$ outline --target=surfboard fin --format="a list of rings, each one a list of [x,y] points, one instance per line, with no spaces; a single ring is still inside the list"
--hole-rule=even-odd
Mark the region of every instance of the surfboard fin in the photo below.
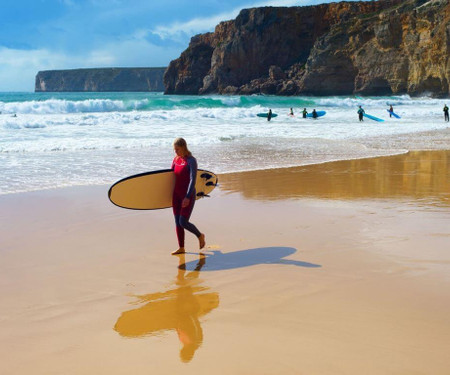
[[[203,192],[200,192],[196,194],[198,198],[199,197],[203,197],[201,198],[206,197],[211,197]]]
[[[212,181],[208,181],[206,184],[206,186],[217,186],[217,184]]]

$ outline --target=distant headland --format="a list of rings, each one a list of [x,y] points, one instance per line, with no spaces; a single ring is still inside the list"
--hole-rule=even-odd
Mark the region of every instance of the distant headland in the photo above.
[[[127,91],[132,92],[164,91],[163,78],[166,67],[158,67],[156,68],[97,68],[87,69],[55,70],[41,71],[36,75],[35,86],[35,92],[122,92]]]

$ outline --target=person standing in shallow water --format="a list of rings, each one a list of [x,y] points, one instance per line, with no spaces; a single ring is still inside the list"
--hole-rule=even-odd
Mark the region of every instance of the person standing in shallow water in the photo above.
[[[392,117],[392,113],[394,112],[393,107],[394,106],[390,105],[389,112],[389,116]]]
[[[267,118],[267,121],[270,121],[272,117],[272,111],[270,108],[269,110]]]
[[[173,255],[185,253],[185,229],[194,234],[199,239],[199,248],[202,249],[205,245],[205,235],[198,230],[196,226],[189,221],[195,203],[196,197],[195,187],[197,171],[197,162],[188,149],[186,141],[182,138],[176,138],[173,144],[174,151],[176,155],[173,160],[171,168],[174,172],[175,176],[175,185],[172,198],[172,204],[176,227],[176,231],[179,248],[171,253]]]
[[[302,114],[303,118],[306,118],[308,113],[305,107],[304,110],[303,109]]]
[[[359,121],[363,121],[363,117],[365,112],[363,108],[360,105],[359,108],[357,112],[359,117]]]
[[[447,105],[444,105],[443,112],[444,110],[444,120],[447,122],[449,122],[449,109]]]

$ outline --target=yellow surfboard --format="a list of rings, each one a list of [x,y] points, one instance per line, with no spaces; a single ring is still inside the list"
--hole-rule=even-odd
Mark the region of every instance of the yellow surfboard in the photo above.
[[[160,209],[172,207],[172,197],[175,181],[175,175],[171,169],[148,172],[127,177],[113,184],[109,190],[108,195],[111,202],[116,205],[123,208],[141,210],[147,210]],[[195,187],[196,191],[196,199],[206,196],[214,189],[218,182],[218,178],[214,173],[204,170],[198,169],[197,174],[196,183]]]

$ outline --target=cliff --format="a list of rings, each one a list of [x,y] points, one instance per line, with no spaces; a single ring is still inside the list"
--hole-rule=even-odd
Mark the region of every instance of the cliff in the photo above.
[[[103,92],[126,91],[164,91],[163,79],[163,75],[166,68],[97,68],[91,69],[57,70],[41,71],[36,75],[35,88],[35,92],[79,92],[90,91]]]
[[[252,94],[256,93],[286,95],[312,94],[317,95],[340,95],[363,94],[372,95],[399,94],[449,96],[450,74],[449,54],[450,44],[450,3],[446,0],[386,0],[366,2],[342,2],[303,7],[267,7],[242,10],[235,20],[220,23],[213,32],[193,37],[188,47],[179,58],[171,62],[164,75],[165,94],[203,94],[210,93],[233,94]]]

